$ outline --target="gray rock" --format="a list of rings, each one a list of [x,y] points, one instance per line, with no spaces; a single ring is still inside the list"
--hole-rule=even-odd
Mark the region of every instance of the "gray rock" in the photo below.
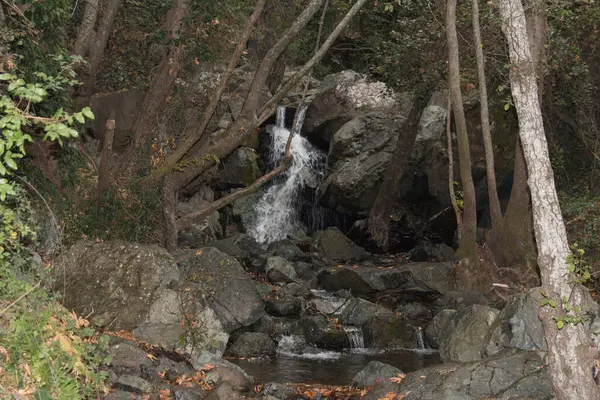
[[[124,341],[114,344],[109,347],[108,353],[111,358],[111,369],[118,375],[141,375],[142,367],[152,365],[152,361],[147,357],[147,353],[135,344],[128,341]]]
[[[265,311],[270,315],[277,317],[292,317],[297,316],[300,314],[302,307],[302,303],[300,299],[295,297],[287,296],[283,296],[273,299],[265,299]]]
[[[464,362],[480,360],[485,355],[486,337],[487,333],[490,327],[500,312],[498,310],[485,306],[473,305],[461,312],[456,321],[456,327],[449,336],[444,335],[439,340],[440,356],[444,362],[457,361]]]
[[[306,260],[310,260],[310,257],[301,250],[298,246],[288,239],[277,241],[270,244],[267,251],[272,252],[274,256],[279,256],[287,260],[291,261]]]
[[[218,365],[206,374],[205,381],[212,385],[216,385],[225,382],[229,383],[234,390],[242,391],[246,391],[249,387],[252,380],[241,368],[228,362],[224,364],[224,360],[216,364]]]
[[[215,211],[207,217],[202,220],[196,222],[188,228],[179,233],[178,241],[180,246],[192,247],[195,248],[200,247],[205,244],[216,240],[223,235],[219,212]],[[214,192],[210,187],[203,185],[188,201],[177,203],[177,217],[182,217],[190,213],[200,209],[213,201],[215,197]]]
[[[246,270],[257,273],[264,273],[267,258],[264,254],[265,252],[261,245],[257,243],[253,237],[245,234],[237,234],[237,235],[211,243],[208,246],[216,248],[224,253],[234,257]]]
[[[213,391],[212,390],[206,398],[206,400],[241,400],[243,399],[242,395],[238,392],[234,390],[230,384],[225,382],[216,387]]]
[[[547,350],[547,347],[542,323],[538,317],[539,308],[543,297],[541,293],[541,288],[535,288],[530,290],[527,294],[520,294],[513,297],[508,301],[488,331],[485,352],[488,355],[492,355],[506,348],[514,348],[526,350]]]
[[[266,383],[263,387],[261,393],[262,396],[271,396],[275,400],[295,400],[299,398],[296,390],[283,384],[279,383]]]
[[[397,310],[400,314],[403,319],[408,321],[413,320],[430,320],[432,317],[431,310],[422,303],[414,302],[410,302],[412,303],[402,304]]]
[[[223,169],[221,173],[221,181],[230,185],[237,186],[247,186],[251,184],[256,180],[262,176],[262,174],[258,164],[259,156],[255,150],[247,147],[240,147],[224,160],[223,165]]]
[[[348,238],[337,228],[329,228],[324,231],[317,232],[314,237],[314,241],[311,247],[312,251],[319,253],[327,259],[338,262],[353,261],[359,261],[367,255],[366,251],[361,247],[357,245]]]
[[[361,327],[371,320],[376,315],[386,318],[392,318],[393,312],[381,306],[363,299],[357,298],[349,298],[339,314],[341,320],[344,324],[349,325],[357,326]]]
[[[375,293],[390,290],[398,292],[412,292],[419,293],[426,292],[442,294],[453,289],[453,275],[451,263],[410,263],[402,266],[379,269],[366,266],[338,267],[330,268],[319,275],[319,282],[324,289],[331,291],[336,291],[342,289],[350,290],[353,294],[361,296],[369,296]]]
[[[253,223],[256,215],[255,210],[256,205],[263,195],[263,191],[259,189],[255,192],[237,199],[233,203],[232,212],[234,216],[239,218],[243,227],[247,232]]]
[[[300,261],[295,263],[294,266],[297,275],[309,288],[314,289],[318,286],[318,274],[324,269],[321,266],[305,262]]]
[[[53,272],[55,279],[57,292],[64,293],[63,304],[81,315],[91,315],[98,323],[111,324],[111,329],[120,329],[131,330],[145,321],[152,305],[164,288],[179,279],[180,273],[173,259],[166,250],[154,245],[144,245],[115,241],[97,243],[85,241],[77,243],[59,257]]]
[[[292,282],[287,284],[280,289],[279,293],[283,295],[287,295],[295,297],[305,298],[311,296],[311,291],[304,286],[296,282]]]
[[[267,276],[271,282],[279,284],[283,284],[287,283],[294,282],[298,279],[294,268],[292,264],[283,258],[278,256],[273,257],[268,257],[266,265],[266,270]]]
[[[227,352],[228,355],[235,357],[251,357],[274,356],[276,351],[276,345],[270,337],[262,333],[254,332],[245,332],[240,335]]]
[[[114,390],[116,391],[110,391],[112,392],[101,399],[105,400],[133,400],[137,397],[136,396],[130,392],[123,391],[119,390]]]
[[[224,353],[229,340],[229,335],[218,316],[212,308],[208,306],[194,314],[194,321],[193,328],[189,331],[187,341],[187,353],[194,354],[200,352],[213,355],[220,358]]]
[[[457,319],[460,314],[456,310],[450,309],[446,309],[436,314],[432,320],[425,326],[424,333],[425,339],[429,346],[438,350],[440,341],[444,337],[450,337],[456,327]]]
[[[388,364],[377,361],[371,361],[367,366],[357,373],[353,379],[353,384],[360,388],[363,388],[371,386],[378,382],[384,381],[403,373],[401,370]]]
[[[449,261],[454,262],[458,260],[455,251],[445,244],[433,244],[429,242],[421,242],[419,245],[409,251],[408,257],[411,261],[415,261],[444,262]]]
[[[176,386],[171,388],[171,396],[176,400],[200,400],[204,399],[205,391],[199,388],[191,387]]]
[[[405,394],[405,400],[436,399],[463,400],[491,398],[506,399],[527,398],[544,400],[554,399],[554,394],[543,355],[538,352],[517,350],[509,350],[480,361],[461,363],[444,364],[426,368],[407,374],[398,387],[397,393]]]
[[[195,296],[200,299],[204,298],[215,312],[225,331],[230,332],[241,327],[245,327],[251,325],[264,315],[263,303],[254,283],[235,259],[210,246],[196,251],[189,251],[179,263],[180,267],[184,274],[186,281],[195,283]]]
[[[364,336],[365,347],[382,349],[391,348],[415,348],[415,329],[411,327],[404,321],[400,317],[390,313],[377,313],[371,317],[367,323],[363,325],[362,329]]]
[[[114,386],[119,389],[132,392],[139,393],[149,393],[154,390],[154,386],[149,382],[138,376],[130,375],[121,375],[118,379]]]
[[[461,311],[466,308],[472,305],[489,305],[489,301],[483,293],[471,291],[448,291],[434,303],[435,309],[438,312],[445,309],[453,309]]]
[[[302,328],[304,336],[307,342],[316,345],[317,347],[335,350],[340,350],[349,347],[349,342],[345,332],[342,330],[330,325],[326,317],[322,315],[302,315],[301,320]]]
[[[179,292],[171,289],[161,289],[156,299],[150,308],[145,321],[139,326],[133,330],[135,337],[138,339],[154,345],[173,350],[180,343],[180,338],[186,334],[186,330],[181,325],[181,321],[183,316],[181,308],[181,297]]]

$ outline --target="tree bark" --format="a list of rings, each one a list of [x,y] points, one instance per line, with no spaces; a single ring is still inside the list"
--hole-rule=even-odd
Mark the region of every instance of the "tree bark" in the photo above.
[[[267,53],[257,69],[242,108],[242,113],[247,117],[256,117],[256,112],[259,106],[259,99],[262,88],[264,87],[276,61],[292,42],[294,41],[316,13],[322,6],[325,0],[312,0],[309,4],[290,27]]]
[[[536,74],[540,104],[542,104],[544,81],[544,76],[543,65],[545,61],[544,45],[546,41],[547,25],[546,0],[526,0],[526,6],[525,15],[527,27],[527,33],[531,50],[531,54]]]
[[[479,87],[481,122],[483,141],[485,150],[487,182],[488,196],[492,226],[500,226],[502,223],[502,214],[498,196],[495,172],[494,154],[490,126],[488,104],[488,99],[486,83],[483,49],[479,20],[479,8],[478,4],[479,0],[472,0],[473,28],[474,33]]]
[[[238,42],[235,50],[230,59],[226,70],[217,89],[212,94],[210,101],[201,118],[198,126],[189,137],[179,144],[176,150],[170,155],[166,157],[164,165],[160,170],[168,171],[176,165],[186,154],[202,137],[214,113],[234,71],[237,64],[238,64],[254,25],[261,14],[265,5],[266,0],[259,0],[255,6],[254,10],[250,18],[245,27],[241,37]]]
[[[81,22],[78,29],[76,39],[73,48],[73,55],[84,57],[90,48],[91,40],[94,35],[94,28],[96,23],[99,5],[99,0],[86,0]]]
[[[389,245],[389,225],[391,216],[398,194],[400,183],[411,155],[418,132],[420,116],[427,104],[427,98],[421,95],[415,102],[410,112],[404,125],[400,129],[403,134],[399,136],[395,150],[388,166],[376,198],[370,212],[368,220],[368,230],[372,238],[377,245],[387,252]]]
[[[563,220],[556,191],[539,101],[536,74],[527,34],[526,21],[521,0],[500,0],[499,7],[503,23],[502,28],[508,42],[511,65],[510,76],[511,88],[519,120],[520,136],[524,156],[529,174],[528,181],[532,199],[534,227],[538,251],[538,263],[540,267],[543,288],[547,296],[554,298],[557,302],[556,308],[545,306],[540,309],[540,316],[543,323],[548,349],[549,369],[557,400],[576,399],[600,399],[600,393],[593,379],[594,361],[599,352],[592,345],[582,324],[574,325],[568,324],[560,331],[552,317],[566,314],[562,300],[567,298],[573,307],[582,306],[582,297],[578,288],[569,283],[569,276],[567,258],[570,253],[565,226]]]
[[[183,44],[174,44],[169,46],[168,53],[160,64],[151,85],[150,90],[146,93],[142,107],[133,129],[134,134],[133,138],[124,153],[118,167],[118,171],[123,171],[127,170],[136,149],[144,145],[145,141],[151,136],[156,126],[160,113],[172,91],[174,83],[180,70],[184,52],[184,48]],[[168,33],[168,39],[173,40],[178,38],[182,29],[182,22],[188,7],[188,0],[174,0],[172,6],[167,15],[165,23]]]
[[[211,159],[215,156],[220,159],[225,157],[238,147],[248,135],[256,131],[261,124],[265,122],[274,111],[278,102],[286,95],[290,88],[297,84],[303,76],[310,72],[315,65],[321,60],[333,43],[347,26],[351,20],[368,0],[358,0],[352,7],[316,53],[293,77],[289,79],[269,101],[258,110],[259,118],[247,118],[243,116],[237,119],[227,131],[218,135],[213,135],[205,141],[198,144],[188,152],[190,156],[181,162],[178,168],[174,170],[177,188],[181,189],[202,173],[212,167],[215,163]],[[151,175],[149,179],[154,181],[172,171],[173,165],[166,164]]]
[[[454,159],[452,142],[451,121],[452,102],[451,104],[450,94],[448,94],[447,116],[446,125],[447,144],[448,160],[448,175],[449,195],[456,219],[457,225],[457,236],[460,241],[462,233],[462,214],[458,205],[454,187]]]
[[[89,51],[88,66],[86,73],[86,78],[84,81],[84,97],[89,97],[93,92],[93,85],[97,71],[101,62],[110,33],[119,8],[123,0],[108,0],[107,3],[105,12],[100,22],[93,42]]]
[[[462,232],[457,253],[460,259],[466,259],[468,263],[466,267],[470,269],[476,268],[479,264],[476,248],[476,204],[475,191],[471,171],[471,161],[468,135],[460,85],[459,51],[456,27],[456,0],[448,0],[446,12],[446,30],[449,53],[449,73],[450,91],[454,112],[455,123],[457,132],[459,162],[461,182],[464,194]]]
[[[106,123],[106,127],[104,136],[100,162],[98,169],[98,188],[97,192],[98,198],[97,197],[98,204],[100,204],[110,185],[111,177],[111,172],[110,161],[112,154],[113,141],[115,129],[115,119],[109,119]]]

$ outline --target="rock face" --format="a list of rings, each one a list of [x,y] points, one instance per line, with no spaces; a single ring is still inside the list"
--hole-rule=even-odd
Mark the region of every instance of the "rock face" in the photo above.
[[[228,354],[235,357],[251,357],[274,356],[276,351],[276,345],[270,337],[265,334],[256,332],[247,332],[240,335],[228,351]]]
[[[254,283],[249,277],[239,263],[232,257],[212,247],[208,247],[188,252],[183,260],[178,263],[184,274],[185,280],[196,284],[197,297],[205,298],[218,317],[226,331],[230,332],[238,328],[251,325],[264,315],[263,303]]]
[[[400,134],[401,122],[374,115],[358,116],[344,125],[334,134],[330,144],[329,157],[331,172],[327,178],[320,186],[318,190],[321,199],[321,203],[330,208],[346,213],[356,215],[367,212],[371,207],[378,193],[381,181],[390,161]]]
[[[58,292],[64,292],[63,304],[82,315],[92,314],[93,318],[104,324],[111,324],[112,329],[121,329],[130,330],[145,322],[152,304],[166,291],[168,285],[178,280],[180,275],[177,265],[167,251],[157,246],[133,244],[122,242],[111,242],[95,243],[87,241],[77,243],[60,256],[53,271],[56,278]]]
[[[378,361],[371,361],[364,369],[357,373],[353,380],[353,384],[360,388],[364,388],[373,385],[379,381],[380,382],[396,376],[403,373],[402,371],[395,367]]]
[[[324,231],[317,232],[315,235],[314,240],[311,246],[311,250],[319,253],[327,259],[337,262],[354,261],[359,261],[367,254],[365,250],[353,242],[348,238],[337,228],[329,228]]]
[[[220,222],[220,213],[216,211],[201,221],[196,222],[190,227],[179,233],[179,245],[196,248],[218,239],[223,236],[222,228]],[[205,206],[214,200],[215,196],[213,191],[207,186],[202,186],[187,202],[181,202],[177,204],[177,217],[181,217],[185,215],[198,210]]]
[[[506,400],[511,399],[551,399],[555,397],[543,357],[539,352],[510,350],[483,360],[462,364],[445,364],[426,368],[407,374],[395,392],[405,394],[405,400],[436,399],[468,400],[473,399],[494,398]]]
[[[483,356],[485,351],[487,333],[491,325],[499,314],[498,310],[485,306],[475,305],[466,309],[456,317],[456,326],[449,335],[443,333],[439,341],[440,355],[444,362],[458,361],[464,362],[480,360]]]
[[[495,354],[501,351],[505,348],[514,348],[526,350],[546,350],[547,348],[542,322],[538,319],[538,311],[543,297],[541,293],[541,288],[535,288],[530,290],[528,294],[523,294],[512,297],[507,303],[494,322],[490,327],[487,337],[487,342],[485,350],[486,354],[491,355]]]
[[[422,242],[408,253],[408,256],[411,261],[422,262],[426,261],[435,262],[444,262],[449,261],[453,262],[458,261],[455,253],[450,247],[443,243],[435,244],[428,242]]]
[[[260,168],[258,164],[259,157],[256,150],[246,147],[240,147],[229,156],[223,163],[223,169],[221,173],[221,181],[226,184],[232,186],[247,186],[251,184],[262,175]]]
[[[330,268],[319,275],[319,281],[324,289],[334,292],[341,289],[349,290],[354,294],[362,296],[370,296],[375,293],[390,290],[401,292],[425,292],[442,294],[453,288],[452,267],[451,263],[410,263],[402,266],[386,267],[381,269],[367,266],[339,267]]]
[[[433,319],[426,325],[424,332],[425,339],[431,348],[438,349],[440,342],[444,337],[450,337],[456,328],[456,321],[459,314],[456,310],[450,309],[446,309],[435,315]]]
[[[275,283],[282,284],[293,282],[295,282],[297,279],[296,271],[291,263],[279,256],[278,256],[268,258],[266,265],[266,270],[267,276],[269,280]]]

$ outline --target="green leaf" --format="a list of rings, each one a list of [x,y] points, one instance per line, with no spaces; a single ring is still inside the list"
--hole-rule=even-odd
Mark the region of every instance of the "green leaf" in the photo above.
[[[508,104],[507,102],[504,107],[504,110],[507,111],[509,110],[510,106],[509,102]]]
[[[74,117],[80,124],[84,124],[85,123],[85,119],[82,113],[76,113],[75,115],[74,113]]]
[[[0,74],[0,80],[2,81],[6,81],[14,79],[15,77],[14,75],[6,73],[2,74]]]
[[[565,322],[562,320],[558,320],[557,323],[557,327],[559,330],[563,329]]]
[[[81,111],[85,117],[86,117],[91,120],[94,120],[95,118],[95,117],[92,111],[91,111],[90,107],[84,107]]]

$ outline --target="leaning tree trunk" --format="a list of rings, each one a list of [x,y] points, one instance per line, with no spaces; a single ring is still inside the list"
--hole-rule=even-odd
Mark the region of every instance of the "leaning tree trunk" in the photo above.
[[[78,29],[76,39],[73,48],[73,55],[84,57],[89,49],[91,44],[94,33],[94,28],[96,23],[99,5],[99,0],[86,0],[82,18]]]
[[[489,117],[488,99],[486,83],[484,59],[479,21],[479,8],[478,4],[479,0],[472,0],[472,7],[473,29],[474,33],[476,54],[479,85],[480,107],[483,140],[485,151],[488,196],[492,226],[500,226],[502,222],[502,215],[498,196],[495,172],[494,156]]]
[[[471,171],[471,161],[467,128],[463,105],[460,83],[459,51],[456,27],[456,0],[448,0],[446,12],[446,29],[449,54],[449,75],[450,93],[453,105],[455,122],[457,133],[460,175],[464,198],[462,218],[462,230],[457,254],[463,262],[461,268],[472,270],[478,267],[479,263],[476,246],[476,226],[477,228],[475,191]]]
[[[562,299],[568,299],[571,306],[576,307],[582,306],[582,297],[577,286],[570,284],[570,276],[567,264],[567,259],[570,253],[566,231],[559,204],[543,124],[534,64],[532,58],[527,33],[525,16],[521,0],[499,0],[499,7],[503,23],[502,27],[508,42],[511,66],[510,74],[511,88],[519,120],[519,132],[529,175],[528,181],[533,205],[533,219],[543,288],[547,296],[552,298],[558,303],[555,308],[547,306],[541,308],[540,313],[548,346],[549,370],[557,398],[561,400],[590,399],[600,399],[600,392],[594,382],[594,362],[599,352],[593,346],[582,324],[573,325],[569,324],[559,330],[553,317],[559,317],[568,314]]]
[[[378,193],[370,212],[368,220],[368,230],[374,242],[382,249],[387,251],[389,246],[389,230],[390,218],[396,201],[401,180],[411,155],[418,132],[419,122],[420,116],[427,103],[427,98],[422,96],[417,99],[408,116],[405,125],[401,130],[404,134],[400,135],[395,150],[388,166]]]

